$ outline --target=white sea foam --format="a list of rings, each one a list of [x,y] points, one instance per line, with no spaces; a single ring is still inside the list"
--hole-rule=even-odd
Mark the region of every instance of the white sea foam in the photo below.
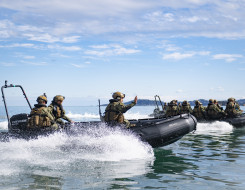
[[[197,129],[195,133],[198,134],[205,134],[216,135],[220,135],[228,133],[231,133],[233,129],[233,126],[230,124],[226,122],[216,121],[215,122],[207,123],[198,123],[197,125]]]
[[[8,122],[7,121],[3,121],[1,122],[0,123],[0,130],[7,130],[8,128]]]
[[[66,114],[67,116],[73,119],[99,119],[100,118],[99,114],[93,114],[85,112],[84,114],[76,114],[69,112],[70,113]]]
[[[76,168],[77,167],[88,167],[88,163],[92,162],[111,162],[120,163],[130,159],[131,162],[137,162],[134,165],[136,173],[140,171],[138,167],[142,167],[146,160],[153,160],[154,156],[153,149],[148,144],[144,143],[133,134],[128,131],[124,131],[120,129],[114,129],[103,126],[93,126],[90,128],[83,129],[80,133],[76,132],[75,135],[68,135],[64,133],[56,133],[51,135],[28,141],[21,139],[10,139],[10,142],[0,142],[1,151],[0,164],[0,176],[13,175],[26,172],[26,167],[31,170],[33,168],[48,168],[54,171],[69,170],[74,163]],[[130,168],[127,167],[130,173]],[[121,163],[119,167],[122,167]]]
[[[99,114],[94,114],[85,112],[84,114],[74,113],[70,112],[66,115],[72,119],[79,120],[88,120],[90,119],[95,120],[99,120],[100,118]],[[128,112],[127,111],[124,115],[126,119],[141,119],[148,118],[150,117],[146,114],[142,114],[138,112],[136,113]]]

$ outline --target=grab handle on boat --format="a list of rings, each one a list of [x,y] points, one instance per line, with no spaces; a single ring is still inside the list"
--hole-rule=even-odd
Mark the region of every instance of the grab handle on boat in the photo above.
[[[104,117],[102,116],[101,109],[100,99],[98,99],[99,106],[99,110],[100,120],[103,121],[104,121]]]

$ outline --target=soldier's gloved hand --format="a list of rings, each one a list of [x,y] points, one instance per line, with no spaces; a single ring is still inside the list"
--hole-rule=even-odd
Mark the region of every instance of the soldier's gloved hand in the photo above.
[[[137,104],[137,99],[138,101],[137,97],[137,95],[134,99],[134,103]]]

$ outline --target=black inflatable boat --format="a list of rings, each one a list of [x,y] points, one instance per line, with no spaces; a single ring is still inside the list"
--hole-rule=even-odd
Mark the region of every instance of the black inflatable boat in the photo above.
[[[202,120],[196,120],[200,123],[211,123],[217,121],[221,121],[226,122],[232,125],[233,127],[238,128],[245,127],[245,113],[244,113],[240,116],[223,118],[218,120],[212,120],[208,119]],[[160,98],[158,95],[155,95],[155,105],[156,105],[154,110],[152,114],[148,115],[151,117],[156,118],[154,119],[161,118],[165,118],[165,112],[164,107]],[[161,111],[159,104],[158,106],[158,101],[159,101],[162,107],[162,109]],[[157,101],[156,97],[157,98],[158,96],[159,100]]]
[[[175,142],[180,139],[185,135],[195,130],[197,122],[195,117],[189,114],[184,114],[182,115],[176,116],[169,118],[156,119],[152,118],[148,119],[130,120],[131,126],[130,128],[124,130],[130,130],[135,134],[143,141],[149,143],[153,147],[161,147]],[[57,132],[49,128],[31,130],[26,128],[28,119],[28,114],[23,113],[21,114],[14,115],[11,117],[9,117],[6,103],[4,95],[3,88],[16,87],[20,87],[31,109],[31,106],[22,87],[19,85],[12,85],[8,86],[6,82],[2,89],[3,98],[5,106],[7,118],[8,118],[8,132],[1,132],[0,137],[0,141],[7,141],[11,138],[22,138],[27,139],[36,138],[41,135],[48,135],[52,133]],[[59,131],[72,135],[79,130],[81,132],[85,129],[91,126],[97,126],[102,124],[104,122],[98,121],[93,121],[91,122],[77,122],[72,125],[68,124],[62,127]]]
[[[189,114],[182,114],[184,115],[175,116],[170,118],[160,119],[148,119],[130,120],[131,126],[133,126],[128,129],[123,130],[129,130],[138,136],[141,140],[150,144],[153,148],[165,146],[174,142],[180,139],[185,135],[195,130],[197,122],[195,117]],[[28,140],[31,139],[36,138],[41,135],[48,135],[52,133],[57,132],[49,128],[31,130],[26,128],[28,119],[28,114],[19,114],[11,117],[9,127],[9,132],[2,132],[0,136],[0,141],[7,141],[11,138],[23,138]],[[74,132],[81,132],[85,129],[91,126],[99,126],[104,122],[96,121],[91,122],[77,122],[72,125],[68,124],[59,129],[58,132],[64,132],[73,136]]]

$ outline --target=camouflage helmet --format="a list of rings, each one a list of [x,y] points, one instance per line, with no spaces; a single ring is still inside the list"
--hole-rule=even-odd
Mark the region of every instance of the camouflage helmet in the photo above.
[[[40,100],[42,100],[46,102],[47,105],[48,100],[47,102],[47,97],[43,95],[42,95],[38,96],[38,97],[36,101],[39,103]]]
[[[172,100],[170,103],[170,105],[177,105],[177,100]]]
[[[198,100],[196,100],[195,103],[197,105],[202,105],[202,103]]]
[[[235,98],[232,98],[232,97],[228,99],[228,102],[232,102],[235,101]]]
[[[53,101],[57,103],[58,101],[62,101],[66,98],[64,96],[60,95],[56,95],[53,99]]]
[[[187,105],[188,103],[185,99],[182,103],[182,105]]]
[[[120,98],[118,99],[125,98],[125,94],[124,94],[120,92],[114,92],[112,96],[113,99],[117,99]]]
[[[215,99],[214,98],[214,103],[218,103],[219,102]]]
[[[213,99],[209,99],[209,103],[214,103],[214,100]]]

